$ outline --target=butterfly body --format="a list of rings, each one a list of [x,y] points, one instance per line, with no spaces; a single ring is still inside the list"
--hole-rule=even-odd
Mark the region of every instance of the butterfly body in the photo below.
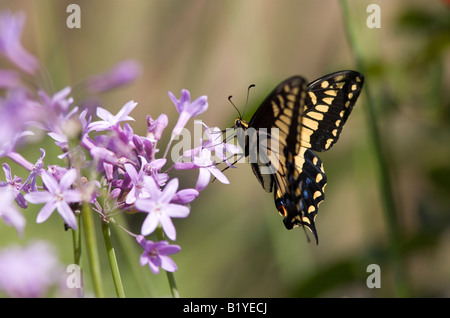
[[[248,157],[255,175],[264,189],[274,193],[275,205],[287,229],[300,226],[310,228],[317,242],[318,238],[315,223],[318,207],[324,198],[324,189],[327,181],[322,162],[313,151],[325,151],[331,148],[338,139],[344,125],[361,91],[364,80],[363,74],[353,71],[340,71],[322,77],[308,84],[304,78],[296,76],[287,79],[278,85],[266,98],[248,123],[241,118],[235,119],[235,128],[241,131],[237,133],[239,143],[244,146],[244,155]]]

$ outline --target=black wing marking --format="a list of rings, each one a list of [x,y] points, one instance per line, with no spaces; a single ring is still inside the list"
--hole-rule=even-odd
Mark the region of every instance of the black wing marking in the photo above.
[[[286,153],[285,177],[277,179],[277,191],[275,191],[275,204],[280,214],[284,217],[283,221],[287,229],[291,229],[298,226],[305,226],[310,229],[314,236],[317,244],[318,242],[318,237],[314,221],[317,214],[319,205],[324,199],[324,191],[327,180],[322,163],[318,156],[312,150],[303,148],[297,156],[290,153]]]
[[[291,152],[298,153],[300,146],[300,142],[298,138],[300,131],[299,125],[301,124],[301,113],[305,105],[306,93],[306,80],[299,76],[294,76],[280,83],[263,102],[251,119],[249,123],[249,127],[253,127],[257,129],[264,128],[268,129],[269,134],[271,128],[279,128],[279,133],[280,149],[287,146]]]
[[[301,112],[304,107],[306,95],[306,80],[299,76],[294,76],[280,83],[262,103],[248,124],[248,128],[246,132],[249,137],[245,140],[248,144],[246,150],[246,154],[250,159],[252,170],[264,189],[268,192],[272,192],[274,185],[276,172],[282,177],[285,175],[282,170],[282,166],[285,161],[283,153],[280,149],[288,148],[292,152],[298,152],[300,147],[300,140],[298,137],[300,132]]]
[[[325,76],[314,81],[307,86],[307,93],[302,123],[302,133],[301,131],[302,146],[318,151],[324,151],[330,149],[338,139],[342,130],[343,126],[348,118],[362,89],[364,78],[362,74],[354,71],[340,71]]]

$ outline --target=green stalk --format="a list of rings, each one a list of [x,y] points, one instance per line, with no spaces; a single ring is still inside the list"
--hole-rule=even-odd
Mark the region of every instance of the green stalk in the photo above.
[[[170,272],[166,271],[166,273],[168,280],[171,292],[173,298],[180,298],[180,295],[177,288],[173,272]]]
[[[76,264],[81,270],[81,259],[82,251],[81,242],[82,244],[81,237],[81,212],[80,214],[78,209],[75,214],[76,220],[77,220],[78,228],[75,230],[72,229],[73,250],[74,254],[74,264]],[[77,297],[81,298],[84,296],[83,292],[83,288],[79,288],[77,292]],[[83,275],[82,273],[81,271],[81,275]]]
[[[74,264],[81,266],[81,229],[80,231],[81,220],[80,213],[76,213],[75,215],[77,220],[77,223],[79,226],[77,230],[72,230],[73,245],[74,255]]]
[[[177,287],[176,284],[173,272],[170,272],[166,271],[166,273],[168,280],[171,293],[173,298],[180,298],[180,295]],[[163,240],[164,238],[163,230],[162,230],[161,226],[159,226],[156,231],[156,233],[158,240]]]
[[[99,260],[97,243],[95,233],[94,221],[90,204],[85,202],[82,206],[82,217],[85,229],[85,238],[87,247],[89,262],[92,278],[95,296],[99,298],[103,298],[104,296],[101,278],[100,264]]]
[[[369,134],[373,147],[377,172],[379,189],[383,203],[384,218],[387,226],[389,245],[389,253],[392,264],[394,277],[395,292],[398,297],[408,297],[410,294],[405,272],[400,245],[401,239],[401,235],[397,217],[397,213],[394,198],[389,167],[387,162],[378,127],[375,112],[375,103],[370,91],[370,84],[366,81],[364,90],[366,98],[366,111]],[[355,57],[358,70],[365,75],[367,71],[360,45],[357,38],[354,25],[350,21],[350,16],[346,0],[340,0],[348,41],[352,51]]]
[[[134,285],[136,286],[133,290],[134,293],[138,293],[143,297],[153,297],[154,293],[152,286],[154,285],[150,275],[148,275],[148,267],[142,267],[138,261],[142,251],[140,246],[136,243],[136,239],[130,239],[130,234],[119,225],[120,230],[114,231],[117,228],[111,228],[116,241],[119,245],[120,250],[125,254],[123,260],[126,264],[127,268],[129,268]],[[114,220],[116,224],[125,224],[126,220],[123,213],[120,213],[114,216]]]
[[[112,275],[117,296],[120,298],[125,298],[125,295],[120,275],[114,248],[113,248],[111,240],[111,231],[108,222],[102,222],[102,231],[106,247]]]

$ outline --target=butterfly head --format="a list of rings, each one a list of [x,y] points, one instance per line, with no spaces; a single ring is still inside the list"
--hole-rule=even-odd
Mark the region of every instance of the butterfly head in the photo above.
[[[236,118],[234,122],[234,127],[235,129],[239,128],[246,129],[248,128],[248,123],[242,119],[240,118]]]

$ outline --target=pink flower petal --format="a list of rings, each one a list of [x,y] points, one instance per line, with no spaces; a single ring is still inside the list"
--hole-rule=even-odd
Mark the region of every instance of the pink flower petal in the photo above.
[[[161,268],[169,272],[174,272],[177,270],[177,266],[173,260],[170,257],[166,256],[160,256],[161,262]]]
[[[130,164],[125,164],[124,166],[126,171],[128,174],[132,182],[135,183],[139,180],[139,177],[137,172],[134,166]]]
[[[210,175],[211,177],[210,171],[206,168],[200,168],[199,171],[199,176],[196,185],[196,189],[197,191],[201,191],[205,189],[208,184],[210,180]]]
[[[114,118],[118,121],[125,121],[129,120],[134,121],[134,118],[133,118],[127,115],[137,106],[137,103],[133,101],[130,101],[126,103],[117,114]]]
[[[135,204],[136,209],[140,210],[141,211],[146,212],[148,213],[153,212],[155,205],[154,201],[150,199],[140,199],[136,201]]]
[[[175,194],[177,191],[179,184],[179,182],[177,178],[174,178],[167,184],[162,192],[161,196],[159,198],[159,202],[162,203],[166,203],[170,202],[172,198]]]
[[[36,221],[37,223],[41,223],[47,220],[56,208],[56,201],[52,200],[50,200],[43,206],[38,215]]]
[[[65,202],[69,203],[78,202],[82,201],[82,196],[80,192],[76,190],[66,190],[64,193],[64,198]]]
[[[153,213],[149,213],[145,220],[144,221],[141,228],[141,234],[144,235],[148,235],[154,232],[154,231],[157,227],[159,224],[159,220],[158,216],[154,211]]]
[[[164,208],[164,214],[165,214],[170,217],[180,218],[184,218],[188,216],[190,212],[190,209],[187,207],[183,205],[173,204],[167,204]]]
[[[60,188],[58,183],[54,177],[49,173],[47,171],[43,171],[41,176],[43,181],[43,182],[51,194],[52,193],[58,193]]]
[[[164,231],[168,238],[174,241],[175,239],[176,241],[176,230],[171,219],[167,216],[165,215],[161,215],[159,219],[159,220]]]
[[[70,188],[70,187],[74,182],[77,176],[76,171],[75,169],[71,169],[67,171],[61,179],[59,185],[59,187],[61,190],[65,190]]]
[[[126,201],[125,201],[127,204],[131,204],[135,202],[136,200],[135,193],[136,195],[136,188],[134,185],[128,194],[126,198]]]
[[[110,122],[114,120],[114,116],[107,110],[101,107],[97,107],[97,111],[96,112],[97,116],[105,121]]]
[[[42,191],[38,192],[31,192],[24,195],[25,199],[29,202],[33,204],[40,204],[45,203],[51,200],[54,196],[49,192],[45,191]]]
[[[151,177],[146,177],[148,178],[144,178],[144,181],[145,187],[149,194],[151,199],[155,201],[159,199],[161,196],[161,192],[157,185],[156,184],[155,180]]]
[[[75,230],[77,229],[77,225],[76,218],[74,213],[67,203],[63,201],[59,201],[56,205],[58,212],[68,226]]]
[[[208,170],[211,174],[213,174],[216,179],[222,183],[227,184],[229,184],[230,183],[226,176],[215,166],[211,166],[213,167],[209,167]]]

